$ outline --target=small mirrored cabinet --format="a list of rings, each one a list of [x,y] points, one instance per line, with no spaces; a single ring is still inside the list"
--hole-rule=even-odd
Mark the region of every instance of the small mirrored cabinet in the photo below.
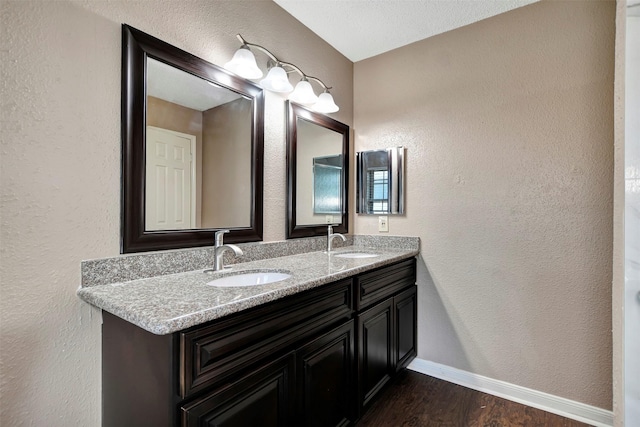
[[[327,225],[332,225],[335,232],[344,233],[348,232],[347,215],[348,191],[348,162],[349,126],[326,116],[291,102],[287,102],[287,131],[288,199],[287,238],[305,237],[323,235],[327,233]]]
[[[357,174],[357,213],[374,215],[403,214],[405,202],[404,197],[404,188],[405,184],[404,167],[405,147],[393,147],[385,149],[359,152],[356,154]]]

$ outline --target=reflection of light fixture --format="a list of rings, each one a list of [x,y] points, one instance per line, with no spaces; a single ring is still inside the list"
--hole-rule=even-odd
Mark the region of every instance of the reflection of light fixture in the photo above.
[[[260,81],[260,85],[265,89],[273,92],[286,93],[293,91],[288,98],[292,101],[307,106],[320,113],[336,113],[339,109],[329,91],[331,88],[327,86],[318,78],[306,75],[300,68],[291,63],[281,61],[265,48],[261,46],[246,42],[239,33],[237,37],[243,45],[236,52],[231,60],[225,64],[224,68],[242,77],[249,79],[257,79],[263,76],[262,71],[258,68],[251,47],[266,54],[269,58],[268,65],[269,71],[266,77]],[[294,90],[287,75],[294,72],[298,73],[301,77]],[[324,92],[318,97],[313,90],[310,81],[314,81],[322,86]]]

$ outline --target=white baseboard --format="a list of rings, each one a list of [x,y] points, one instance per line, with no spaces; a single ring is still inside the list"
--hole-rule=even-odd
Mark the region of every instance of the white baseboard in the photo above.
[[[409,364],[408,369],[482,392],[536,408],[598,427],[611,427],[613,423],[613,412],[582,403],[546,393],[486,377],[444,365],[416,358]]]

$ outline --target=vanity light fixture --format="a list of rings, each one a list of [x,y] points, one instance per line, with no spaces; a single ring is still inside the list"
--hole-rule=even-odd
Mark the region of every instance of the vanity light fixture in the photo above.
[[[263,74],[256,63],[255,57],[250,48],[258,49],[269,57],[267,64],[269,70],[266,77],[260,81],[260,86],[269,91],[280,93],[288,93],[294,91],[288,96],[291,101],[307,106],[320,113],[331,113],[340,111],[329,91],[331,89],[316,77],[307,75],[298,67],[291,63],[281,61],[265,48],[259,45],[247,42],[239,33],[236,38],[243,44],[235,53],[231,61],[226,63],[224,68],[246,79],[259,79]],[[294,89],[289,80],[288,74],[296,72],[302,77]],[[314,81],[322,86],[323,92],[318,98],[309,81]]]
[[[265,89],[273,92],[282,93],[287,93],[292,91],[293,87],[289,81],[287,73],[279,63],[272,67],[271,67],[265,79],[260,81],[260,85]]]
[[[315,110],[321,112],[335,112],[339,110],[339,107],[335,103],[333,98],[329,92],[326,89],[325,92],[319,95],[317,103],[313,106]]]
[[[290,100],[300,104],[309,106],[316,103],[318,100],[318,96],[314,93],[313,89],[306,76],[302,76],[304,77],[299,81],[294,90],[289,97]]]
[[[232,59],[224,65],[224,68],[242,77],[249,79],[256,79],[262,77],[263,73],[257,65],[255,57],[247,45],[244,45],[236,51]]]

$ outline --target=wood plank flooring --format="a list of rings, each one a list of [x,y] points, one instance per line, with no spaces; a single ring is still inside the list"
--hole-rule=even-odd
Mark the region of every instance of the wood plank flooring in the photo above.
[[[437,426],[456,427],[497,427],[518,426],[553,427],[557,426],[568,427],[581,427],[589,425],[583,423],[467,388],[412,371],[406,370],[383,393],[357,424],[357,427],[433,427]]]

